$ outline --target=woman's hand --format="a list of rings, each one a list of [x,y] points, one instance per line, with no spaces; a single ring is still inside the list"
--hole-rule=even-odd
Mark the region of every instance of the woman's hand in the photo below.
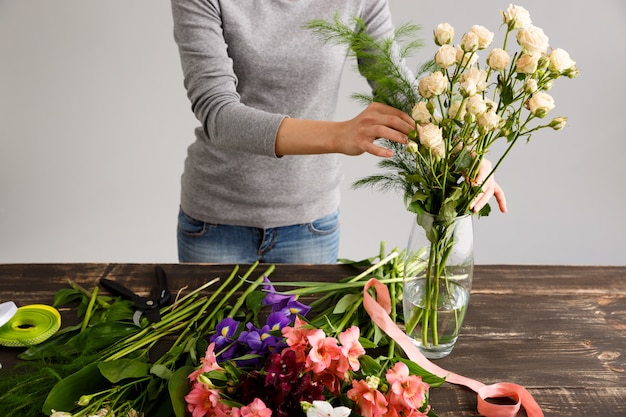
[[[277,133],[275,148],[276,155],[292,155],[338,153],[354,156],[362,154],[366,152],[381,157],[392,157],[392,150],[374,144],[375,139],[383,138],[403,144],[407,143],[408,133],[415,128],[415,123],[411,117],[402,111],[381,103],[372,103],[352,120],[339,122],[333,121],[309,120],[290,118],[285,118],[281,124]]]
[[[358,155],[366,153],[381,157],[392,157],[392,150],[379,146],[374,143],[376,139],[383,138],[406,145],[408,135],[415,127],[415,122],[410,116],[402,111],[381,103],[373,102],[354,118],[341,123],[341,132],[337,140],[338,152],[348,155]]]
[[[492,165],[490,161],[486,159],[483,159],[479,167],[478,174],[476,178],[476,183],[482,185],[483,192],[477,196],[471,204],[470,209],[477,213],[486,205],[493,195],[495,197],[501,212],[504,213],[507,211],[505,195],[501,187],[497,184],[493,175],[491,176],[485,182],[485,178],[488,176],[492,169]]]

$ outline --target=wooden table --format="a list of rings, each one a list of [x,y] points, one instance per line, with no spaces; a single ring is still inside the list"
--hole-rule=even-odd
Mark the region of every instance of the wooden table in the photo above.
[[[528,388],[548,416],[626,417],[626,267],[568,266],[481,266],[476,267],[471,302],[458,343],[451,355],[436,362],[441,367],[488,384],[498,382],[515,382]],[[141,292],[147,292],[153,281],[154,265],[138,264],[0,264],[0,301],[14,300],[18,305],[38,303],[52,303],[54,293],[70,279],[92,289],[100,277],[106,276]],[[476,416],[476,395],[471,391],[449,384],[432,391],[431,402],[439,416]],[[172,290],[187,285],[194,288],[214,277],[226,277],[232,271],[233,265],[173,265],[164,265]],[[355,274],[355,270],[344,265],[317,266],[305,265],[278,265],[272,275],[272,280],[331,280]],[[16,363],[18,350],[0,347],[0,362],[6,368]],[[65,323],[70,322],[75,315],[66,309],[61,311]]]

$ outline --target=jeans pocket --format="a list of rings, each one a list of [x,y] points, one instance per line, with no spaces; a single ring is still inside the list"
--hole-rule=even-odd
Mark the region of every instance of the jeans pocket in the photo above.
[[[181,210],[180,209],[178,217],[178,226],[179,232],[183,235],[192,237],[196,237],[203,236],[207,231],[207,224],[204,222],[193,218],[188,215]]]
[[[339,211],[337,210],[329,215],[320,218],[315,220],[308,224],[308,227],[311,233],[319,235],[327,235],[335,233],[339,228]]]

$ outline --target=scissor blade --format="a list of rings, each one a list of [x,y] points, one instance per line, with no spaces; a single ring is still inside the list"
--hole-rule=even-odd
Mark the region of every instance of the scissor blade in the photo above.
[[[155,323],[160,321],[160,312],[158,308],[153,308],[155,309],[151,309],[143,311],[143,312],[148,319],[151,323]]]
[[[136,294],[117,282],[110,280],[106,278],[101,278],[99,281],[102,286],[106,289],[110,291],[118,294],[126,298],[135,302],[139,298]]]

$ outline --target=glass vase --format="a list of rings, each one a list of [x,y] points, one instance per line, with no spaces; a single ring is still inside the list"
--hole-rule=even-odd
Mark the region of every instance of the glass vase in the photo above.
[[[444,220],[430,214],[417,215],[412,227],[407,247],[404,270],[403,297],[403,307],[405,330],[418,348],[427,358],[435,359],[447,356],[452,350],[457,340],[469,302],[473,273],[474,260],[472,215],[468,215]]]

